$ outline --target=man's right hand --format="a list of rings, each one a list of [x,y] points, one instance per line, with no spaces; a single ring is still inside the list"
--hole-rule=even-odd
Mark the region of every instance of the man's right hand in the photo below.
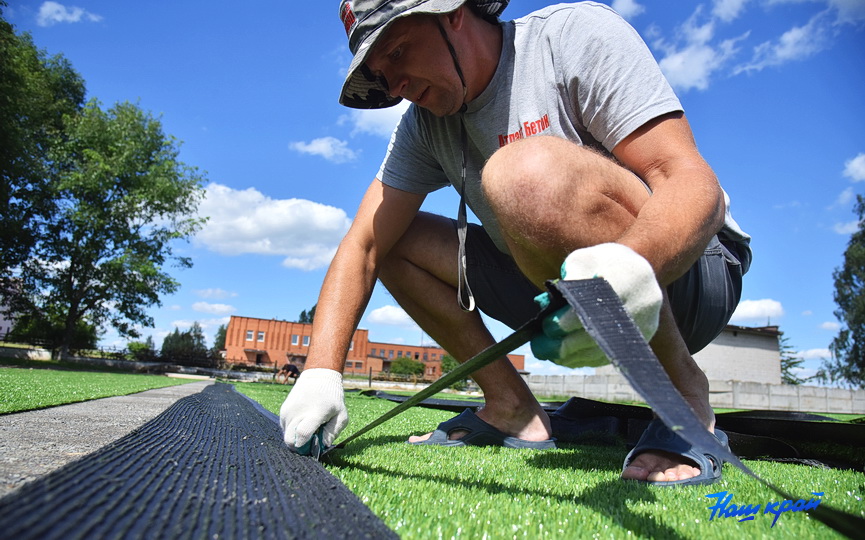
[[[323,427],[323,441],[326,446],[331,446],[337,435],[347,426],[349,420],[344,401],[344,393],[342,383],[342,374],[335,370],[320,368],[312,368],[302,372],[280,409],[280,423],[284,433],[284,441],[292,449],[299,448],[308,442],[319,427]]]

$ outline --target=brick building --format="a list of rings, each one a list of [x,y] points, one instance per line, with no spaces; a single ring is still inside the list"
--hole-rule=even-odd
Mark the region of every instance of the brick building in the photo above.
[[[279,367],[287,363],[292,363],[303,369],[311,342],[312,325],[308,324],[270,319],[231,316],[226,332],[225,359],[227,363]],[[391,363],[398,358],[407,357],[423,363],[425,367],[424,378],[432,380],[441,377],[441,358],[448,353],[444,349],[434,346],[416,346],[369,341],[368,330],[359,329],[354,332],[346,360],[345,373],[364,375],[389,372]],[[507,357],[520,372],[524,371],[524,356],[512,354]]]

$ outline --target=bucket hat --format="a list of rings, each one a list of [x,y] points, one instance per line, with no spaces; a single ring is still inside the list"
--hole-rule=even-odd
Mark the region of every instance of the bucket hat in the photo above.
[[[378,39],[396,19],[406,16],[417,14],[441,14],[450,13],[466,3],[473,5],[479,12],[496,18],[505,8],[510,0],[342,0],[340,4],[340,18],[345,28],[353,58],[338,101],[349,108],[368,109],[387,108],[395,105],[401,101],[401,97],[391,97],[388,93],[386,83],[382,77],[374,75],[365,65],[366,58]]]

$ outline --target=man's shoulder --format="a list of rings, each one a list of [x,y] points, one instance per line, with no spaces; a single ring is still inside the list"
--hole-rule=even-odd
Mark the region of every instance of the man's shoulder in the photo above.
[[[615,15],[616,13],[611,7],[597,2],[585,1],[586,2],[567,3],[563,3],[546,6],[514,20],[515,24],[529,24],[541,22],[551,19],[568,18],[574,15],[589,17],[594,16],[605,16],[611,14]]]

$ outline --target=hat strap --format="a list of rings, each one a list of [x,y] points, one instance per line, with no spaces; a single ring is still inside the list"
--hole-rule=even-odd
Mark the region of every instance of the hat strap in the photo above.
[[[444,28],[439,19],[436,16],[435,20],[442,36],[452,57],[456,71],[463,87],[463,103],[459,112],[464,112],[467,106],[465,100],[467,93],[467,87],[463,72],[456,52]]]
[[[456,71],[461,81],[463,89],[463,103],[459,111],[460,117],[461,168],[460,202],[458,212],[457,229],[459,241],[458,258],[458,284],[457,297],[460,307],[465,311],[473,311],[475,307],[475,300],[467,279],[466,258],[467,216],[465,195],[466,187],[467,134],[463,114],[467,108],[465,100],[467,93],[467,87],[457,54],[440,20],[435,18],[438,27],[452,57]]]

